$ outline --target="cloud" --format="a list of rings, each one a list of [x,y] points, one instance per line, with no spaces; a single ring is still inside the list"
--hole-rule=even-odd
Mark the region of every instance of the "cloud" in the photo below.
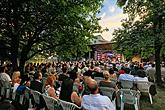
[[[128,17],[127,16],[126,14],[119,13],[121,14],[117,14],[113,16],[106,16],[102,19],[99,21],[99,23],[103,29],[106,28],[108,28],[110,30],[102,33],[101,34],[103,37],[104,38],[109,41],[113,38],[112,34],[114,30],[115,29],[120,28],[122,23],[121,20]]]
[[[99,16],[102,18],[104,18],[106,15],[105,11],[102,15]]]
[[[114,6],[110,6],[109,9],[110,12],[113,13],[114,13],[116,9],[115,8]]]

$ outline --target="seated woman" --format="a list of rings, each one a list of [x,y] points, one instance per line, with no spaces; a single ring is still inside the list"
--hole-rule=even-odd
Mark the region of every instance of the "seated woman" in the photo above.
[[[104,80],[100,81],[99,86],[102,87],[108,87],[117,89],[117,87],[115,83],[115,82],[110,80],[110,75],[108,71],[103,71]]]
[[[83,87],[81,83],[79,78],[75,78],[77,79],[74,79],[73,88],[73,90],[71,94],[71,101],[76,104],[76,105],[81,106],[81,97],[83,89]]]
[[[63,100],[74,103],[79,106],[81,106],[81,99],[79,95],[78,85],[80,84],[79,79],[77,79],[77,75],[76,71],[72,71],[74,70],[68,72],[69,76],[67,79],[63,80],[61,87],[60,95],[60,99]]]
[[[48,96],[55,98],[57,101],[59,99],[56,94],[55,88],[54,87],[54,83],[56,79],[57,78],[53,75],[49,75],[47,78],[47,79],[45,83],[45,94]]]
[[[13,88],[13,92],[16,92],[16,90],[20,84],[21,82],[20,76],[20,72],[18,71],[14,71],[13,75],[12,76],[12,82]]]
[[[148,77],[146,75],[145,71],[140,69],[138,70],[137,71],[137,76],[134,77],[135,82],[141,81],[145,81],[148,82]]]
[[[14,72],[12,76],[12,83],[13,85],[18,82],[18,79],[19,81],[21,74],[20,76],[20,71],[14,71]]]

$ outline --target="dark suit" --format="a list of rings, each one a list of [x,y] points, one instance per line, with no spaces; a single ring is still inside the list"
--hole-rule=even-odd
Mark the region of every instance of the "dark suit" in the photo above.
[[[31,81],[30,88],[31,89],[39,92],[42,93],[42,89],[43,85],[41,82],[34,80],[35,81]]]
[[[42,82],[41,82],[34,80],[35,81],[31,81],[30,88],[31,89],[39,92],[42,93],[42,89],[43,85]],[[40,103],[41,104],[37,105],[37,110],[39,110],[44,107],[46,106],[45,102],[42,96],[40,96]],[[33,102],[34,100],[33,98],[32,102],[35,103]]]

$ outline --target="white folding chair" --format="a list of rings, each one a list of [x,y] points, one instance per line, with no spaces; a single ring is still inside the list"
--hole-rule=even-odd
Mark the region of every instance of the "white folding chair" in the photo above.
[[[103,77],[94,77],[94,78],[99,85],[99,83],[100,81],[104,79]]]
[[[49,110],[56,110],[58,108],[55,106],[59,106],[58,101],[52,97],[44,95],[43,93],[42,96],[45,102],[48,109]]]
[[[16,96],[16,92],[12,92],[12,100],[15,100]]]
[[[6,81],[0,80],[1,91],[1,95],[5,97],[6,98],[10,98],[10,97],[11,93],[10,95],[12,88],[11,87],[11,83]]]
[[[133,81],[125,80],[120,80],[121,84],[121,87],[124,89],[129,89],[133,88],[134,84],[134,82]]]
[[[111,78],[109,79],[114,82],[115,84],[119,81],[117,79]]]
[[[41,93],[37,91],[33,90],[31,90],[31,93],[33,97],[36,104],[40,104],[40,99]]]
[[[114,88],[106,87],[100,87],[100,89],[103,95],[108,96],[111,100],[115,107],[116,107],[116,91]],[[113,97],[114,95],[115,97]],[[113,98],[114,98],[114,99],[113,100]]]
[[[151,82],[141,81],[136,82],[137,84],[137,88],[138,88],[140,92],[144,92],[148,93],[151,105],[152,103],[153,105],[152,95],[151,95],[149,90],[151,85],[152,85]]]
[[[30,96],[31,92],[30,88],[26,87],[26,89],[24,95],[25,99],[27,100],[29,104],[28,105],[29,109],[33,108],[32,107],[32,100]]]
[[[62,107],[63,110],[70,110],[81,109],[81,107],[78,107],[76,104],[62,100],[59,99],[59,102]]]
[[[141,106],[139,106],[140,92],[138,91],[127,89],[120,89],[120,94],[121,92],[120,96],[121,102],[121,110],[124,110],[124,104],[133,104],[135,108],[135,110],[139,110],[139,107]]]
[[[156,78],[155,74],[156,70],[154,68],[150,68],[152,69],[147,70],[147,74],[148,78],[154,82],[155,83],[156,82]]]
[[[25,88],[25,93],[21,94],[16,91],[14,93],[12,90],[12,100],[18,101],[22,106],[24,103],[26,90]]]

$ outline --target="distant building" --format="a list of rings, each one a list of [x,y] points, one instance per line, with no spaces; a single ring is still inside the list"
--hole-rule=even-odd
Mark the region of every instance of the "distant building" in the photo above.
[[[123,55],[118,54],[112,47],[113,43],[104,39],[101,35],[98,35],[96,39],[92,40],[92,43],[89,45],[92,50],[93,51],[89,52],[89,58],[92,58],[96,60],[110,60],[116,62],[116,61],[120,61],[122,60],[121,57]]]

